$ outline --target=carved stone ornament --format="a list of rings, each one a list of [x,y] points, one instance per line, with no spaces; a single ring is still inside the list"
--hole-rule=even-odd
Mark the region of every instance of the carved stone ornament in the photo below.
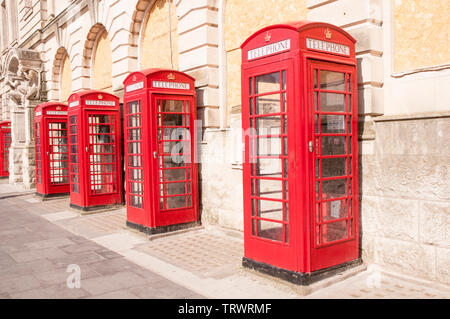
[[[40,96],[41,80],[40,76],[41,68],[41,62],[39,53],[35,51],[29,50],[14,49],[10,54],[7,66],[5,69],[5,83],[10,89],[8,96],[10,100],[17,105],[25,105],[26,100],[39,100]]]

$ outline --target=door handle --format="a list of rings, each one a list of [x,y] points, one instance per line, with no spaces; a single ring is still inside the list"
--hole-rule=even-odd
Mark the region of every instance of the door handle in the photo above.
[[[313,152],[313,141],[309,141],[308,145],[309,151],[309,152]]]
[[[155,150],[153,153],[153,158],[156,159],[157,157],[157,153]]]
[[[89,147],[85,147],[86,152],[89,152]]]

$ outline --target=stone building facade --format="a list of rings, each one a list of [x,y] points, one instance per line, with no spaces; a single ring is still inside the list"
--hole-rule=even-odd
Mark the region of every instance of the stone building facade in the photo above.
[[[123,80],[130,72],[149,67],[173,68],[188,73],[196,79],[198,116],[203,122],[200,173],[200,201],[202,223],[243,230],[242,200],[242,137],[235,133],[241,126],[240,69],[240,45],[251,34],[266,25],[298,20],[324,21],[342,27],[355,38],[358,63],[360,142],[360,202],[362,257],[366,262],[379,264],[397,271],[450,285],[450,188],[449,184],[450,150],[449,144],[450,124],[450,64],[448,12],[450,1],[388,0],[75,0],[0,0],[0,15],[1,26],[0,119],[12,121],[12,144],[10,152],[10,182],[34,188],[34,139],[32,127],[34,106],[43,101],[66,101],[71,93],[86,89],[100,89],[123,97]]]

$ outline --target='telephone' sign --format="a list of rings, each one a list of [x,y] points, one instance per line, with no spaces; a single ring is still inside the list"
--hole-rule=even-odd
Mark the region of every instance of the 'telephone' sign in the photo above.
[[[124,90],[128,93],[129,92],[135,91],[143,88],[144,87],[144,83],[145,82],[141,81],[133,84],[131,84],[125,87],[127,88]]]
[[[250,60],[258,58],[277,53],[289,50],[290,48],[290,39],[286,39],[281,41],[264,46],[253,49],[248,51],[247,56],[248,54],[248,60]]]
[[[91,100],[86,100],[85,104],[91,106],[115,106],[115,101],[109,101]]]
[[[50,111],[50,110],[45,113],[48,115],[63,115],[63,116],[68,114],[68,112],[66,111]]]
[[[159,88],[178,89],[182,89],[189,90],[190,88],[190,87],[189,83],[176,82],[158,81],[153,81],[152,83],[154,88]]]
[[[350,50],[349,46],[331,42],[314,39],[308,38],[306,38],[306,45],[308,49],[310,49],[322,51],[349,56],[350,54]]]

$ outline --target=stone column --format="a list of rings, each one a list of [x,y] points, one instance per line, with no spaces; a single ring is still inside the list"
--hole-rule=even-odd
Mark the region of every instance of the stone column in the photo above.
[[[6,99],[6,103],[10,111],[11,127],[11,136],[12,142],[9,155],[9,170],[10,174],[9,179],[10,184],[22,185],[27,189],[35,188],[35,176],[34,123],[34,108],[46,98],[42,91],[43,87],[42,84],[43,80],[40,76],[42,69],[42,63],[39,51],[14,48],[8,53],[7,62],[8,60],[7,76],[8,80],[4,85],[3,89]]]
[[[11,114],[11,136],[12,140],[9,153],[9,183],[17,185],[23,183],[22,168],[22,164],[23,162],[22,157],[26,139],[25,134],[24,125],[25,127],[25,108],[20,105],[10,106]]]
[[[25,141],[24,146],[22,152],[22,156],[23,162],[22,169],[23,183],[26,189],[30,189],[35,187],[35,155],[34,132],[34,108],[39,104],[39,100],[26,100],[24,111],[25,123]]]
[[[206,0],[189,1],[187,0],[178,0],[173,2],[175,3],[178,17],[179,51],[179,70],[193,76],[196,80],[197,105],[198,119],[201,119],[204,128],[217,128],[220,126],[218,69],[219,65],[218,48],[218,1]]]

